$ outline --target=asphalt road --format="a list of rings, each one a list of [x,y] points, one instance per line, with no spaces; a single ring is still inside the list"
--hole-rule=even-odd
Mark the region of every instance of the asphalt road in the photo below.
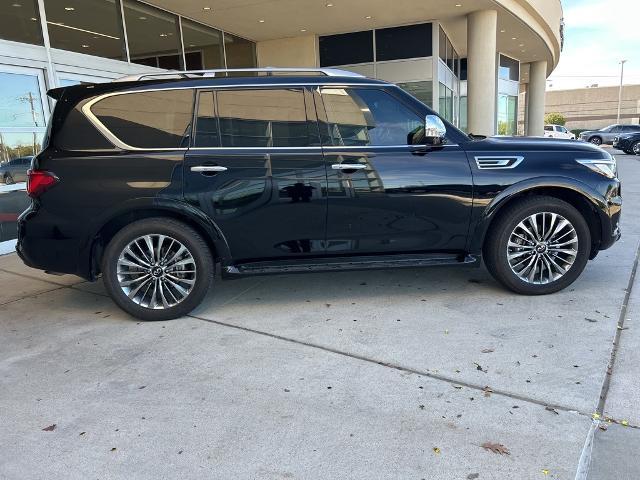
[[[140,323],[121,313],[105,295],[101,283],[87,284],[71,276],[53,277],[25,268],[14,255],[0,256],[0,479],[98,478],[343,479],[640,479],[640,387],[636,379],[640,360],[640,285],[632,279],[640,242],[640,157],[618,156],[624,195],[623,239],[611,249],[600,254],[571,288],[549,297],[522,297],[502,290],[484,269],[467,268],[314,274],[219,282],[203,305],[186,318],[164,323]],[[510,454],[493,453],[482,445],[502,444]]]

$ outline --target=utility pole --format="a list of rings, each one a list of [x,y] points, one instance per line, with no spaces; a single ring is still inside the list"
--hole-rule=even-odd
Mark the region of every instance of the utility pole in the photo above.
[[[618,103],[617,122],[615,123],[619,124],[620,122],[621,112],[622,94],[623,86],[624,64],[625,64],[627,60],[621,60],[621,73],[620,77],[619,98]]]

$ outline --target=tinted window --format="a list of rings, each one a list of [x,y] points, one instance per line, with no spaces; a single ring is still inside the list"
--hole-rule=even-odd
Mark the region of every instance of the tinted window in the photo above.
[[[622,132],[633,132],[640,131],[640,126],[637,126],[630,125],[622,127]]]
[[[240,37],[239,37],[226,33],[224,35],[224,42],[226,53],[227,68],[252,68],[256,66],[256,58],[255,43]]]
[[[467,80],[467,67],[468,63],[467,62],[467,58],[461,58],[460,61],[460,80]]]
[[[408,145],[414,133],[424,126],[424,120],[406,106],[384,91],[376,89],[358,89],[324,88],[322,94],[327,116],[327,125],[329,136],[333,145],[356,146],[373,145],[377,146],[394,145]]]
[[[249,90],[221,91],[217,92],[217,104],[220,133],[220,146],[225,147],[300,147],[309,145],[309,132],[303,91],[294,89],[283,89],[281,90]],[[206,120],[206,115],[211,113],[204,104],[205,109],[197,115]],[[208,132],[209,141],[215,142],[215,136]],[[200,146],[205,146],[199,141],[195,141]]]
[[[373,31],[363,31],[338,35],[324,36],[319,38],[320,63],[322,67],[373,62]]]
[[[215,112],[215,101],[214,92],[201,92],[199,95],[194,146],[199,147],[220,147],[218,124]]]
[[[548,126],[544,126],[544,130],[547,131],[553,131],[553,126],[547,125]]]
[[[126,59],[120,14],[119,4],[113,1],[97,0],[46,0],[45,4],[49,36],[52,47],[98,56],[121,60]]]
[[[124,94],[108,97],[96,103],[91,109],[94,115],[119,139],[130,146],[142,148],[177,148],[186,146],[185,140],[189,132],[192,117],[193,91],[188,89],[182,90],[155,91]]]
[[[215,29],[190,21],[186,19],[182,19],[182,28],[187,70],[224,68],[223,41],[221,32]]]
[[[621,132],[622,127],[618,126],[614,126],[608,131],[611,133],[617,133]]]
[[[388,28],[376,30],[376,43],[377,61],[413,58],[420,57],[428,57],[432,55],[432,25],[429,23],[402,27]]]
[[[519,62],[504,55],[500,55],[499,78],[506,80],[519,81]]]
[[[13,41],[42,45],[43,41],[41,30],[40,18],[37,5],[37,0],[29,0],[15,1],[5,0],[0,3],[0,38]]]

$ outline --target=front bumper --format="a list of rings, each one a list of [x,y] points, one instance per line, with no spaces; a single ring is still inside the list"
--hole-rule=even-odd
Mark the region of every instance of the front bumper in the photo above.
[[[613,144],[613,148],[624,151],[630,149],[631,145],[630,139],[626,138],[615,138]]]

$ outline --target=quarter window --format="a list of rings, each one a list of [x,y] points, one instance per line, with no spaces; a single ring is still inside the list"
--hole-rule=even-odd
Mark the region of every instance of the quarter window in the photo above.
[[[359,89],[325,88],[321,91],[327,115],[327,125],[329,137],[332,144],[338,146],[385,146],[410,144],[412,138],[424,125],[424,121],[418,115],[386,92],[376,89]]]
[[[192,118],[193,91],[189,89],[178,90],[154,91],[122,94],[111,96],[99,101],[91,107],[91,111],[108,130],[123,143],[136,148],[175,148],[186,147]]]
[[[309,146],[309,132],[303,91],[299,89],[265,90],[253,90],[217,91],[217,109],[220,133],[220,147],[298,147]],[[216,142],[215,135],[211,133],[211,127],[201,131],[199,125],[196,142],[197,146],[217,146],[211,144]],[[210,125],[206,120],[211,111],[205,101],[198,114],[198,122]],[[202,134],[203,140],[199,139]]]

